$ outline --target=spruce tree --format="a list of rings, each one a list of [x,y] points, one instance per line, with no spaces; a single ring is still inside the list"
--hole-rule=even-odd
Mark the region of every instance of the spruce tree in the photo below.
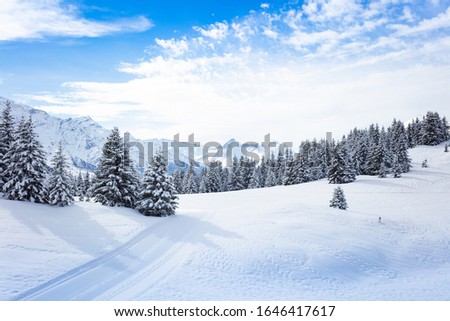
[[[195,194],[199,192],[199,189],[197,179],[195,172],[195,165],[192,161],[186,173],[185,174],[183,180],[183,187],[182,192],[185,194]]]
[[[38,203],[45,203],[47,192],[45,185],[46,171],[45,154],[34,130],[34,126],[31,117],[27,121],[22,117],[18,125],[14,135],[14,139],[9,150],[5,156],[8,161],[8,166],[3,175],[9,179],[3,186],[4,196],[11,200],[28,201]]]
[[[272,187],[277,185],[277,179],[274,171],[273,168],[269,168],[268,171],[266,179],[264,186],[265,187]]]
[[[329,206],[333,208],[337,208],[342,210],[346,210],[348,207],[346,199],[344,193],[343,189],[339,186],[334,189],[334,190],[332,199]]]
[[[89,202],[92,196],[92,190],[91,192],[92,185],[91,178],[89,172],[86,171],[83,181],[83,188],[82,193],[83,191],[84,200],[87,202]]]
[[[182,169],[177,169],[173,174],[173,180],[174,184],[177,194],[183,194],[183,186],[184,174],[184,170]]]
[[[79,199],[80,201],[84,201],[84,182],[83,177],[81,173],[81,171],[80,170],[75,181],[74,188],[74,194],[72,195],[79,197]]]
[[[244,186],[242,174],[240,166],[240,162],[237,158],[236,155],[233,159],[232,166],[229,174],[228,185],[228,190],[231,191],[241,190],[244,189]]]
[[[138,186],[138,182],[137,175],[132,165],[128,150],[124,150],[124,142],[117,127],[112,130],[105,143],[102,150],[102,156],[96,171],[92,189],[92,196],[95,202],[99,202],[103,205],[112,206],[118,206],[133,207],[136,197],[136,190]]]
[[[74,200],[71,189],[70,178],[67,169],[68,167],[66,158],[63,153],[63,150],[61,144],[59,144],[58,150],[52,160],[52,171],[49,182],[48,187],[48,194],[47,201],[49,204],[62,207],[73,204]],[[81,178],[81,173],[79,173],[79,177]]]
[[[255,167],[253,171],[249,186],[249,189],[254,189],[263,187],[261,183],[261,172],[260,167]]]
[[[136,204],[136,208],[138,211],[146,216],[165,216],[174,215],[178,204],[175,188],[173,184],[172,177],[166,174],[167,162],[162,153],[158,152],[153,158],[153,159],[146,170],[141,185],[141,190],[138,196],[138,200]]]
[[[394,172],[393,171],[394,176],[392,177],[396,178],[400,178],[403,170],[402,169],[402,168],[396,157],[394,160],[394,166],[393,164]]]
[[[208,168],[205,183],[205,192],[208,193],[212,193],[221,192],[221,188],[222,176],[221,174],[222,164],[220,161],[213,161]]]
[[[11,106],[8,100],[4,109],[2,113],[0,124],[0,192],[4,186],[3,185],[11,178],[7,176],[6,171],[10,161],[6,156],[12,145],[14,138],[14,131],[13,118],[11,114]]]
[[[297,184],[297,169],[296,162],[293,156],[291,151],[290,151],[287,157],[286,162],[284,175],[282,184],[287,186]]]
[[[354,170],[350,165],[349,156],[345,147],[342,142],[335,147],[333,154],[332,163],[328,175],[328,180],[330,184],[341,184],[353,182],[356,178],[356,174]]]

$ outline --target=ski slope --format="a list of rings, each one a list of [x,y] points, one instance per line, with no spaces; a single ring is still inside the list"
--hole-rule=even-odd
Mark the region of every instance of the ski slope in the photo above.
[[[414,168],[400,179],[361,176],[352,184],[342,185],[350,210],[342,211],[327,207],[334,187],[324,180],[300,185],[225,193],[181,196],[177,215],[165,218],[144,217],[135,211],[122,208],[109,208],[90,203],[79,203],[69,208],[52,208],[48,206],[0,200],[0,299],[5,300],[450,300],[450,153],[443,153],[443,145],[435,147],[419,147],[410,151]],[[420,163],[428,158],[429,168],[421,168]]]

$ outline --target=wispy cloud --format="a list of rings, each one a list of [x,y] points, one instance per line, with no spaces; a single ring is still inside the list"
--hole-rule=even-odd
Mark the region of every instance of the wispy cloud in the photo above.
[[[144,31],[152,27],[152,23],[146,18],[141,16],[113,21],[103,22],[86,19],[81,16],[75,6],[71,5],[65,5],[59,0],[3,0],[0,6],[0,41],[12,41],[22,39],[37,39],[52,36],[79,37],[97,37],[112,33],[123,32],[137,32]]]

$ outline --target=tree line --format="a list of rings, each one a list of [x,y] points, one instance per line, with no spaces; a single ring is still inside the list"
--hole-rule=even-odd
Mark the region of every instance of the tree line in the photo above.
[[[232,164],[229,168],[223,167],[221,161],[213,161],[209,167],[204,167],[200,169],[191,163],[187,170],[181,169],[172,173],[177,194],[186,194],[222,192],[268,187],[279,185],[293,185],[327,178],[330,184],[340,184],[353,182],[358,175],[369,175],[383,178],[391,175],[396,178],[409,171],[411,166],[411,161],[408,155],[408,149],[420,145],[436,145],[449,139],[449,127],[445,117],[441,118],[437,112],[429,112],[420,120],[416,119],[405,127],[403,122],[394,119],[391,125],[386,129],[376,124],[372,124],[366,129],[354,129],[340,140],[329,142],[325,140],[306,140],[301,143],[297,153],[287,149],[284,153],[272,154],[269,160],[263,158],[258,165],[253,159],[244,157],[234,157]]]
[[[297,154],[290,149],[257,163],[254,159],[234,157],[231,167],[224,167],[220,161],[212,161],[209,167],[196,167],[193,161],[185,170],[177,170],[170,176],[167,172],[167,160],[160,151],[150,161],[143,175],[138,174],[118,129],[113,128],[102,149],[102,155],[94,174],[80,172],[75,178],[69,171],[67,162],[61,143],[51,162],[51,167],[46,164],[45,152],[37,137],[32,119],[21,118],[15,127],[9,101],[0,118],[0,189],[3,193],[3,197],[12,200],[46,203],[57,206],[64,206],[72,204],[76,196],[81,201],[93,201],[108,206],[121,206],[135,209],[145,215],[162,216],[174,214],[178,204],[176,194],[210,193],[269,187],[280,185],[294,185],[326,178],[332,184],[343,184],[353,182],[358,175],[370,175],[382,178],[391,175],[396,178],[409,171],[411,166],[408,149],[420,145],[436,145],[449,139],[449,127],[445,117],[441,118],[437,112],[428,112],[421,120],[417,119],[405,126],[403,122],[396,120],[386,129],[374,123],[365,129],[354,129],[338,141],[315,140],[301,142]]]

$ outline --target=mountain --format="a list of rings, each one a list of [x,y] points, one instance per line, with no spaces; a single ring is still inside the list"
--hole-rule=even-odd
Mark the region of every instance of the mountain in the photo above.
[[[47,154],[49,160],[57,148],[60,141],[67,155],[71,160],[74,167],[82,169],[93,170],[95,167],[101,155],[101,149],[109,133],[109,131],[98,124],[89,117],[83,117],[63,119],[52,116],[41,110],[0,97],[0,110],[3,110],[8,100],[10,102],[13,116],[16,121],[23,117],[27,118],[31,116],[36,127],[36,131],[39,136],[39,140],[42,144]]]
[[[43,145],[49,161],[51,159],[60,141],[66,154],[70,158],[74,168],[93,171],[98,163],[102,152],[102,147],[110,131],[100,125],[89,117],[80,117],[64,119],[53,116],[44,111],[0,97],[0,112],[4,109],[7,101],[11,102],[12,112],[16,122],[22,117],[27,118],[31,116],[36,127],[36,131],[39,136],[39,140]],[[130,134],[129,139],[131,156],[142,172],[152,155],[149,151],[155,152],[160,149],[167,152],[169,162],[168,171],[172,172],[180,168],[175,161],[175,151],[172,145],[173,140],[165,139],[150,139],[144,140],[135,138]],[[185,164],[182,167],[186,168],[189,163],[189,153],[188,148],[184,147],[179,149],[179,160]],[[203,145],[194,149],[194,159],[202,164],[203,152]],[[224,157],[216,158],[226,163],[226,151],[228,146],[236,140],[233,139],[223,145]],[[232,156],[240,157],[242,154],[241,149],[234,147]],[[248,148],[249,151],[256,151],[252,148]],[[262,155],[262,151],[258,150],[257,153]],[[213,152],[212,148],[209,152]]]

